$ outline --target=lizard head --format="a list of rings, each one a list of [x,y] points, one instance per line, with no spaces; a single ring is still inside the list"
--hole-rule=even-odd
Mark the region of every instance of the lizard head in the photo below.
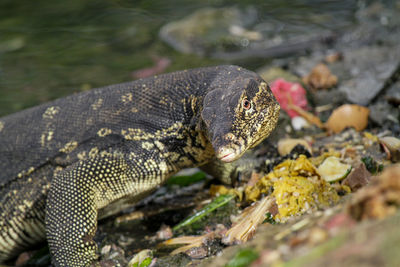
[[[208,135],[216,154],[217,158],[224,162],[231,162],[241,157],[247,149],[252,148],[258,144],[268,136],[275,127],[279,116],[280,107],[267,84],[258,76],[236,79],[228,84],[228,88],[216,88],[207,93],[203,101],[203,109],[201,115],[207,127]]]

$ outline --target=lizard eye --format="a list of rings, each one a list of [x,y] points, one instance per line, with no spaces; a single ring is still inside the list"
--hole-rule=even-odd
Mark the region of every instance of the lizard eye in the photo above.
[[[242,107],[247,110],[249,110],[251,107],[251,102],[249,100],[245,99],[243,99],[242,102]]]

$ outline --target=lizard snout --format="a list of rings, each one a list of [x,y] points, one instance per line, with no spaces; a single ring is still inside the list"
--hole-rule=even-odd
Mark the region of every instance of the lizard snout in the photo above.
[[[231,148],[227,148],[223,147],[219,149],[218,148],[217,154],[217,158],[222,161],[225,162],[231,162],[236,159],[237,154],[235,150]]]
[[[239,142],[233,135],[229,133],[224,137],[225,145],[221,146],[217,149],[216,150],[216,155],[218,159],[224,162],[231,162],[239,158],[243,153],[245,149],[243,147],[243,141]]]

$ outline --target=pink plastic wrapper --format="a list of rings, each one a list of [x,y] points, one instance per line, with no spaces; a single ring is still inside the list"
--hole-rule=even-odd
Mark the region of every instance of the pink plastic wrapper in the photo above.
[[[299,83],[295,83],[289,82],[281,78],[279,78],[271,83],[271,89],[274,95],[281,106],[282,109],[286,111],[291,118],[298,116],[300,115],[293,110],[287,107],[289,102],[288,97],[290,96],[293,105],[299,106],[303,109],[308,109],[306,95],[306,91]]]

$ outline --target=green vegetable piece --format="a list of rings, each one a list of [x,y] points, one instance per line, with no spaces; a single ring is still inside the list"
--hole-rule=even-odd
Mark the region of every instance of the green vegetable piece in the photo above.
[[[128,264],[128,267],[148,267],[151,263],[153,259],[153,253],[151,250],[145,249],[147,250],[143,250],[138,253],[132,258]]]
[[[234,257],[234,258],[229,261],[225,266],[226,267],[246,267],[248,266],[254,261],[258,258],[258,253],[255,251],[251,249],[247,248],[247,249],[240,250]]]
[[[365,165],[368,171],[372,174],[374,174],[374,175],[383,170],[383,165],[381,164],[378,165],[376,161],[371,157],[369,156],[365,156],[367,157],[363,157],[361,160]]]
[[[139,267],[147,267],[151,264],[152,260],[152,259],[153,258],[149,257],[145,259],[141,262],[141,263]]]
[[[192,175],[174,176],[168,179],[167,184],[168,186],[175,185],[183,186],[187,186],[194,183],[204,180],[206,178],[206,174],[203,172],[197,172]]]
[[[216,209],[225,205],[226,204],[236,196],[233,195],[220,195],[202,209],[193,215],[189,217],[174,227],[173,226],[173,231],[176,231],[180,229],[185,226],[189,225],[199,220],[205,216],[209,214]]]
[[[325,181],[330,182],[335,182],[344,179],[350,172],[352,168],[351,165],[341,163],[339,159],[339,158],[332,156],[327,158],[326,158],[323,163],[319,166],[317,170],[318,172]]]
[[[265,215],[266,218],[264,219],[263,223],[268,223],[273,225],[278,223],[273,219],[273,215],[269,212],[268,211]]]

